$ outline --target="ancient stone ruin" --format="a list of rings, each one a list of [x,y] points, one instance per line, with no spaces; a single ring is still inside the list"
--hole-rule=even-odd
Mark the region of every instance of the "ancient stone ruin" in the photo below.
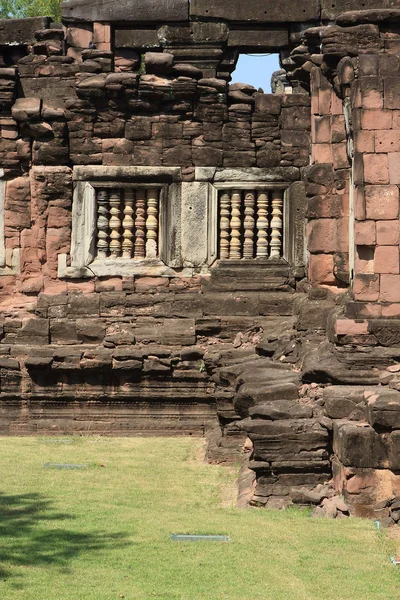
[[[208,434],[210,460],[228,462],[248,450],[250,470],[255,476],[251,504],[282,507],[291,502],[321,504],[329,514],[378,515],[389,523],[400,517],[400,412],[400,277],[399,254],[400,123],[400,9],[397,0],[252,0],[175,0],[155,2],[148,0],[67,0],[62,5],[63,25],[44,18],[0,21],[0,433],[5,434],[97,433],[110,435],[143,434]],[[229,85],[240,52],[279,52],[282,69],[274,80],[273,95],[244,84]]]

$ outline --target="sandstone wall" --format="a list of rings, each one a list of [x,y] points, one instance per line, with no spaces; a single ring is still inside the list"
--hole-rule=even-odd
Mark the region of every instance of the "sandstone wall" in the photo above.
[[[210,457],[225,462],[245,447],[253,449],[250,466],[257,475],[253,503],[271,506],[326,501],[333,490],[324,484],[334,474],[334,485],[357,510],[398,493],[397,434],[399,335],[399,99],[400,13],[393,0],[317,2],[255,2],[251,3],[174,0],[156,7],[151,2],[107,4],[72,0],[63,3],[63,26],[45,19],[0,22],[0,390],[1,432],[201,433],[218,422],[217,432],[210,437]],[[98,260],[102,227],[120,244],[122,218],[106,206],[109,221],[104,225],[97,192],[117,188],[159,189],[159,225],[150,223],[159,252],[143,260]],[[282,70],[270,95],[245,84],[228,84],[240,52],[280,52]],[[129,249],[130,237],[124,224],[123,239]]]

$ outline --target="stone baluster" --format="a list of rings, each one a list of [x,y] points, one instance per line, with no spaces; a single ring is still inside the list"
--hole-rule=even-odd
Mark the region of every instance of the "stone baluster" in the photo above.
[[[268,258],[268,229],[269,225],[268,218],[268,212],[269,200],[267,192],[259,192],[257,200],[257,249],[256,254],[257,258]]]
[[[254,233],[255,221],[254,217],[255,199],[255,192],[246,192],[244,203],[245,207],[244,230],[244,235],[243,258],[246,259],[254,259]]]
[[[110,207],[110,217],[109,226],[111,231],[110,234],[110,254],[112,258],[117,258],[121,256],[121,236],[120,231],[121,227],[120,210],[120,195],[119,191],[113,191],[110,195],[109,201]]]
[[[133,216],[134,210],[133,206],[134,202],[134,192],[132,188],[128,188],[124,190],[124,209],[123,207],[124,218],[122,224],[123,228],[123,232],[122,253],[123,258],[132,258],[133,240],[133,235],[134,223]]]
[[[242,252],[241,235],[241,192],[237,190],[233,190],[232,193],[231,202],[232,208],[230,226],[231,231],[230,252],[229,258],[235,260],[242,258],[241,250]]]
[[[230,216],[231,200],[230,193],[226,192],[221,195],[220,200],[220,259],[229,259],[230,253]]]
[[[146,232],[146,258],[154,258],[157,256],[158,246],[158,204],[159,190],[156,188],[151,188],[147,190],[147,209]]]
[[[135,190],[135,205],[136,209],[135,222],[135,232],[134,255],[135,260],[145,258],[145,240],[146,236],[145,232],[146,224],[146,190],[139,188]]]
[[[108,232],[109,222],[108,218],[109,210],[109,206],[108,201],[109,195],[106,190],[100,190],[97,194],[97,245],[96,243],[97,251],[97,257],[102,259],[108,257],[109,243],[109,237]]]
[[[272,197],[272,208],[271,231],[270,254],[270,258],[280,258],[282,255],[282,244],[283,222],[283,192],[280,190],[274,190]]]

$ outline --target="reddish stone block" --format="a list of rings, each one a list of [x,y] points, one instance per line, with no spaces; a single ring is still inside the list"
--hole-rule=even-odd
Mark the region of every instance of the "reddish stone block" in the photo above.
[[[400,275],[396,274],[382,274],[380,278],[380,301],[393,303],[400,302]]]
[[[376,241],[379,246],[394,246],[398,244],[400,240],[400,225],[399,220],[395,220],[391,221],[376,221]]]
[[[356,152],[361,153],[373,153],[375,150],[375,135],[373,131],[356,131],[354,135],[355,144],[355,148]]]
[[[318,219],[308,223],[307,228],[308,248],[310,252],[322,252],[326,253],[335,252],[338,248],[338,224],[336,219]]]
[[[384,184],[389,183],[389,177],[388,158],[386,154],[366,154],[363,156],[364,166],[364,180],[366,183],[379,184]]]
[[[323,144],[330,143],[331,139],[331,116],[321,116],[323,117],[318,116],[313,119],[313,127],[315,131],[315,136],[314,143],[319,144]]]
[[[347,143],[338,143],[332,144],[333,164],[335,169],[349,168],[349,162],[347,152]]]
[[[88,48],[90,43],[93,42],[93,36],[92,27],[88,25],[83,24],[75,27],[68,27],[67,34],[67,43],[71,46],[79,48],[84,49]]]
[[[336,334],[339,335],[368,335],[368,320],[363,320],[357,321],[349,319],[338,319],[335,324]]]
[[[395,317],[400,316],[400,303],[394,304],[396,303],[382,306],[382,317]]]
[[[376,236],[375,221],[361,221],[355,223],[355,244],[358,245],[373,246],[376,242]]]
[[[394,130],[399,129],[400,129],[400,110],[393,110],[392,112],[392,116],[393,120],[392,127]]]
[[[140,277],[135,280],[135,292],[140,293],[153,293],[157,291],[168,291],[169,285],[169,279],[166,277]]]
[[[375,152],[400,152],[400,131],[377,131],[375,135]]]
[[[400,152],[388,153],[389,178],[390,184],[400,185]]]
[[[355,186],[354,195],[354,212],[356,220],[362,221],[366,219],[366,212],[365,195],[363,186]]]
[[[362,129],[367,130],[387,130],[391,129],[392,125],[392,114],[390,110],[378,109],[371,109],[362,111],[361,119],[361,123]]]
[[[368,109],[378,109],[383,108],[383,86],[382,79],[377,77],[362,77],[360,81],[360,85],[362,102],[362,107]]]
[[[93,27],[93,40],[96,45],[99,43],[106,44],[110,46],[111,42],[111,28],[110,24],[106,24],[97,22],[94,22]]]
[[[333,162],[332,144],[314,144],[312,147],[312,163],[319,164],[328,164]]]
[[[392,185],[371,185],[365,187],[366,215],[367,219],[382,220],[389,220],[398,218],[399,214],[399,187]]]
[[[384,79],[384,104],[385,108],[394,109],[400,109],[400,77],[388,77]]]
[[[398,274],[400,270],[399,267],[399,246],[379,246],[375,249],[375,253],[374,268],[376,273],[394,274]]]
[[[326,87],[319,89],[319,115],[331,115],[331,107],[332,97],[330,85],[326,82]]]
[[[334,115],[332,118],[332,132],[331,139],[332,143],[337,143],[341,142],[346,141],[346,132],[345,119],[343,115]]]
[[[334,91],[332,89],[331,96],[331,114],[334,115],[342,115],[343,113],[343,103],[342,99],[338,97]]]
[[[357,274],[354,279],[353,290],[354,298],[362,302],[376,302],[379,297],[379,275],[371,274]]]
[[[328,285],[337,283],[333,271],[334,265],[333,255],[329,254],[310,254],[309,259],[309,278],[311,283],[322,284]]]

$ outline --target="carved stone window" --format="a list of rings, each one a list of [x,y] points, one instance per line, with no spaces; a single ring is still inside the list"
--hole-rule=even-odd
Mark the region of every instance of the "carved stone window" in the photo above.
[[[59,277],[83,277],[120,275],[129,276],[137,274],[164,275],[173,274],[173,269],[181,266],[180,257],[173,242],[178,224],[175,213],[180,204],[180,169],[172,168],[132,167],[126,168],[102,167],[76,167],[74,171],[75,184],[73,206],[71,256],[59,255]]]
[[[159,247],[160,227],[159,212],[163,194],[165,190],[159,186],[150,187],[141,185],[134,186],[127,184],[122,187],[113,185],[109,187],[103,185],[95,189],[96,219],[96,231],[93,250],[94,260],[110,259],[127,259],[142,260],[147,258],[154,259],[159,257]]]
[[[225,260],[279,259],[285,257],[285,241],[284,237],[286,231],[284,213],[284,189],[276,188],[270,189],[266,187],[256,186],[218,189],[218,258]]]

